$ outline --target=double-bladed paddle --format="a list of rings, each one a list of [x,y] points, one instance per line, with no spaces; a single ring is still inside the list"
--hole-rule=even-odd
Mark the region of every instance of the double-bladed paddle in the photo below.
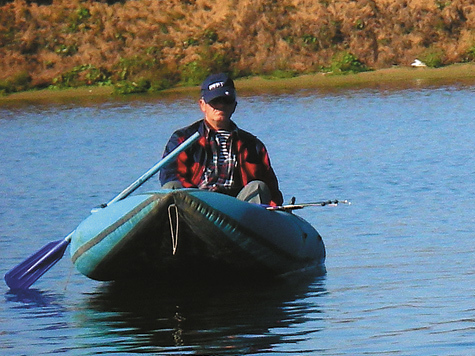
[[[49,243],[5,274],[4,278],[9,288],[13,290],[18,290],[27,289],[60,260],[63,256],[65,251],[71,240],[74,231],[63,239]],[[103,209],[109,205],[125,198],[137,189],[162,168],[170,163],[183,151],[197,141],[200,135],[197,131],[195,134],[190,137],[157,163],[144,174],[124,190],[108,203],[101,206]]]

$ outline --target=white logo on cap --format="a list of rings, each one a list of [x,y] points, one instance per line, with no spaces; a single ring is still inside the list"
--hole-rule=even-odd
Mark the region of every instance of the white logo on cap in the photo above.
[[[223,82],[217,82],[212,84],[211,83],[208,87],[208,90],[211,91],[218,88],[223,87],[225,83]]]

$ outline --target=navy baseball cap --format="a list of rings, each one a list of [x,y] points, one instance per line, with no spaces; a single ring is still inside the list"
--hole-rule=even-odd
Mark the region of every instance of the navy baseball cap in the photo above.
[[[205,102],[208,103],[214,99],[221,97],[225,97],[236,101],[236,92],[233,80],[223,73],[209,75],[203,82],[201,86],[201,94]]]

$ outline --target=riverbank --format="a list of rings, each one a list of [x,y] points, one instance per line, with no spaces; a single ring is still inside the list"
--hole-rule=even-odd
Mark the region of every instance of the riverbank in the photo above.
[[[440,68],[428,68],[396,67],[354,74],[340,75],[334,75],[326,73],[318,73],[289,78],[275,78],[257,77],[245,78],[236,80],[236,85],[241,95],[251,94],[285,92],[309,89],[319,89],[327,91],[336,90],[340,88],[366,88],[399,89],[461,84],[466,85],[475,85],[475,64],[457,64]],[[8,103],[60,101],[77,100],[103,100],[113,97],[113,88],[109,86],[93,86],[60,90],[52,90],[48,89],[16,93],[6,96],[0,97],[0,105]],[[114,96],[123,100],[132,97],[159,97],[196,95],[198,88],[194,87],[177,87],[159,93],[122,96]]]
[[[312,73],[330,70],[346,72],[360,72],[367,68],[376,69],[389,68],[394,65],[407,67],[417,58],[433,69],[454,64],[475,62],[475,4],[472,0],[440,1],[407,0],[333,1],[258,0],[185,1],[181,0],[157,1],[148,0],[98,1],[68,0],[42,1],[8,0],[0,9],[0,92],[11,93],[54,86],[64,88],[71,88],[87,85],[115,85],[124,92],[144,92],[149,88],[155,91],[180,85],[197,85],[208,73],[221,71],[230,72],[236,78],[265,74]]]

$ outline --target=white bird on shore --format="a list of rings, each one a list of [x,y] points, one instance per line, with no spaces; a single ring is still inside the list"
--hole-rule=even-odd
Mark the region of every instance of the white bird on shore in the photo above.
[[[427,65],[421,61],[417,59],[415,59],[413,63],[412,62],[411,66],[416,67],[426,67]]]

